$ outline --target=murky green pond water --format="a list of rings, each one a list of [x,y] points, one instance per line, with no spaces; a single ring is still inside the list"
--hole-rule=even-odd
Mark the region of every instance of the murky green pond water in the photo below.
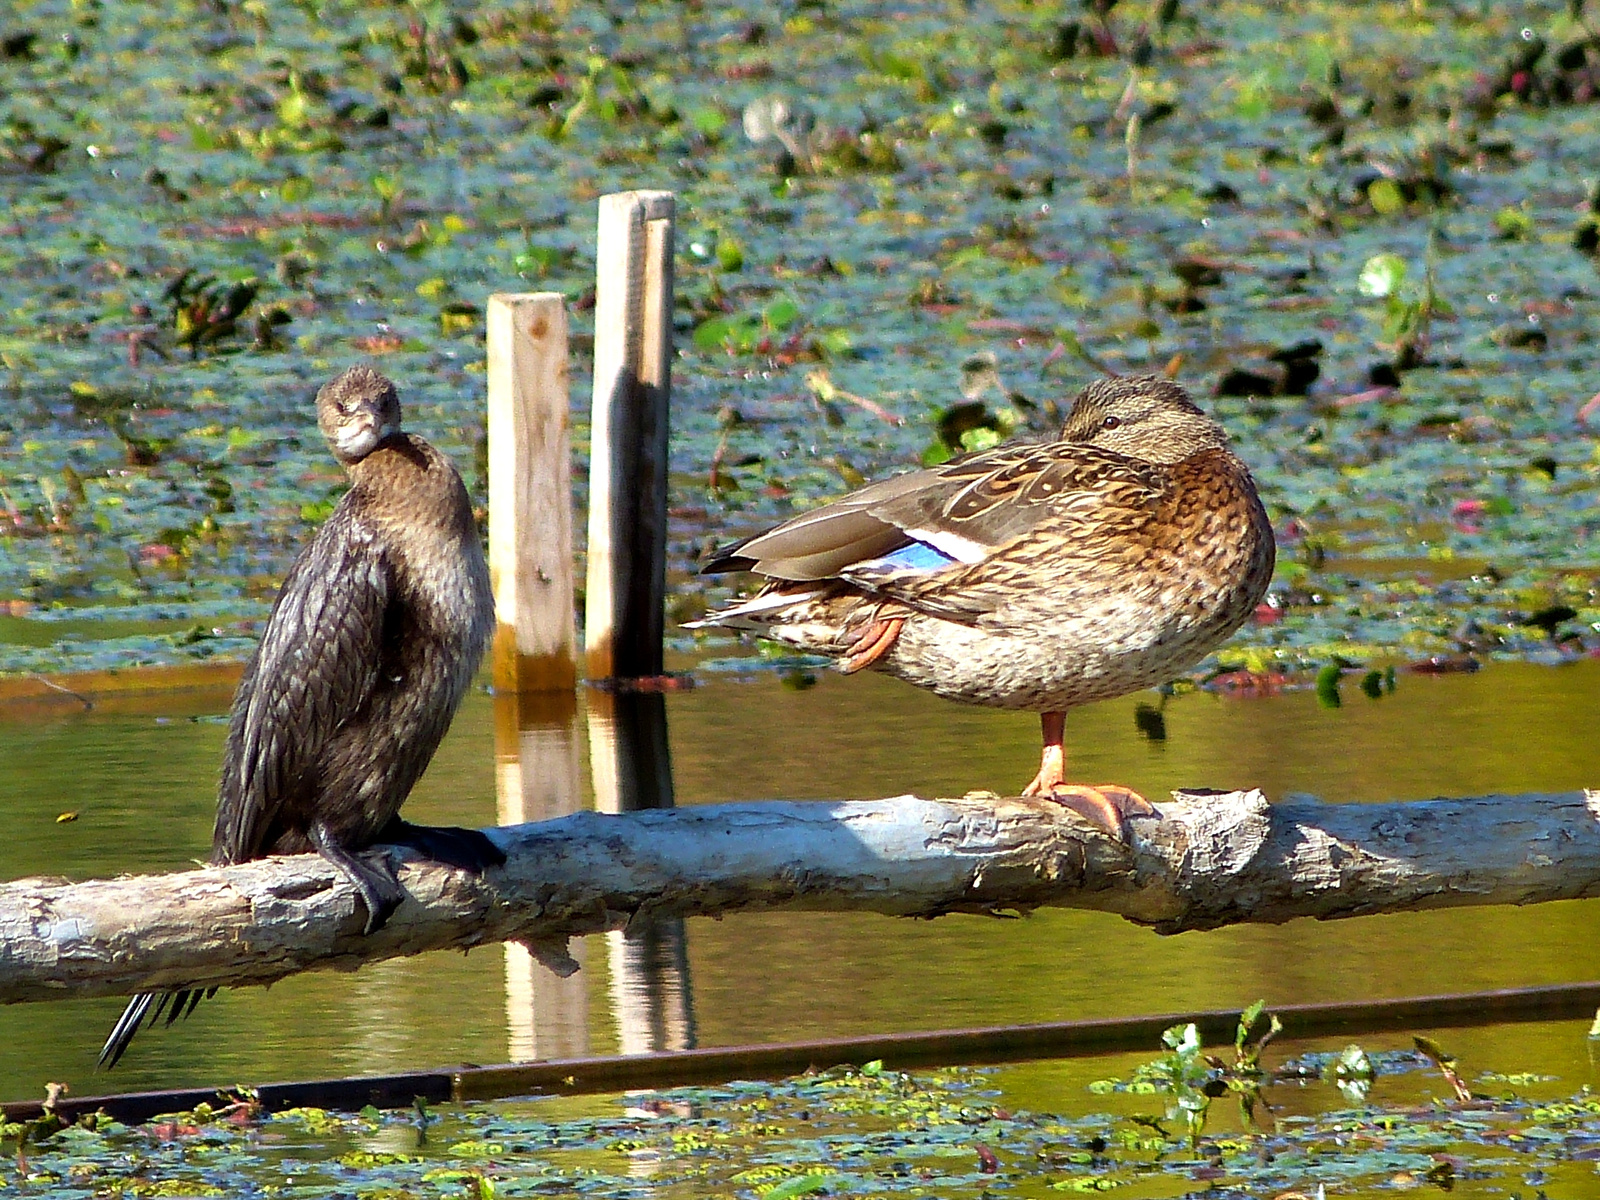
[[[1600,136],[1593,80],[1600,56],[1567,4],[1178,4],[1164,24],[1125,4],[1106,17],[1009,0],[756,4],[429,3],[385,9],[347,0],[239,5],[18,0],[0,10],[6,91],[0,102],[0,556],[0,672],[241,657],[277,578],[341,485],[308,419],[315,386],[357,359],[376,359],[399,381],[411,423],[453,455],[483,500],[483,304],[492,291],[559,290],[572,302],[574,439],[583,454],[592,323],[595,198],[605,191],[664,186],[678,196],[670,543],[677,616],[698,611],[709,587],[687,573],[706,538],[737,534],[920,458],[952,405],[983,406],[981,433],[1050,429],[1058,406],[1098,373],[1176,369],[1236,435],[1283,541],[1278,621],[1245,632],[1259,658],[1312,671],[1331,657],[1477,651],[1534,659],[1599,648],[1592,492],[1600,466],[1579,409],[1595,390],[1589,340],[1599,309],[1589,194]],[[745,118],[781,103],[813,121],[788,157]]]
[[[1103,915],[1049,910],[1017,922],[956,916],[922,924],[869,916],[767,913],[688,922],[685,999],[656,1001],[657,1046],[691,1038],[704,1045],[1239,1006],[1263,996],[1276,1005],[1600,978],[1600,907],[1578,901],[1523,909],[1478,909],[1160,937]],[[603,937],[581,949],[584,969],[568,983],[518,973],[499,948],[384,963],[350,975],[317,973],[216,998],[179,1027],[143,1033],[115,1076],[94,1078],[93,1057],[120,1004],[112,999],[0,1008],[0,1090],[7,1099],[35,1095],[45,1079],[67,1080],[82,1091],[310,1077],[640,1048],[614,992],[627,960]],[[1585,718],[1600,706],[1600,661],[1559,668],[1507,665],[1443,679],[1402,676],[1395,694],[1374,701],[1349,688],[1342,708],[1326,708],[1310,690],[1257,699],[1192,693],[1165,706],[1166,741],[1152,741],[1137,729],[1134,710],[1154,693],[1082,709],[1068,721],[1069,752],[1082,778],[1122,780],[1155,797],[1176,786],[1254,786],[1348,801],[1575,788],[1594,783],[1593,746]],[[816,687],[792,691],[770,672],[701,671],[702,687],[667,697],[677,797],[683,805],[753,797],[834,798],[1018,787],[1037,763],[1037,727],[1032,717],[960,708],[885,679],[821,676]],[[181,868],[207,852],[227,693],[215,691],[107,703],[87,713],[69,703],[0,711],[7,838],[0,845],[0,879],[46,873],[80,877]],[[482,692],[471,698],[407,810],[418,820],[488,825],[497,815],[496,701]],[[1522,1055],[1565,1062],[1564,1079],[1584,1060],[1583,1028],[1571,1026],[1535,1046],[1525,1028],[1490,1039],[1499,1069],[1518,1070]]]

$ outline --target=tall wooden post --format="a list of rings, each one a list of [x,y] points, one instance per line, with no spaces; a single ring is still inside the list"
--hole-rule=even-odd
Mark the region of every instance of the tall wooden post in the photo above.
[[[637,191],[603,196],[599,203],[595,352],[585,633],[586,668],[590,679],[633,679],[663,674],[668,425],[672,344],[674,196],[668,192]],[[625,1052],[685,1048],[695,1042],[683,920],[667,919],[644,928],[609,934],[613,1005]],[[591,767],[598,810],[616,812],[673,805],[664,696],[626,694],[593,692],[588,697]]]
[[[591,679],[648,677],[663,672],[668,413],[672,345],[674,196],[668,191],[639,191],[604,195],[599,202],[594,374],[585,638],[587,672]]]
[[[492,656],[494,686],[498,692],[570,691],[576,684],[567,331],[564,299],[560,293],[492,294],[487,309],[489,560],[498,620]]]

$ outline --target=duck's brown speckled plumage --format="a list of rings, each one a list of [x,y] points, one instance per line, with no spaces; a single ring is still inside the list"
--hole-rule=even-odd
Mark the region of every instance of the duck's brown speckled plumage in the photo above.
[[[274,854],[318,851],[340,868],[358,890],[367,909],[367,933],[381,925],[405,894],[387,863],[356,856],[375,841],[404,842],[455,865],[479,868],[504,858],[480,833],[414,827],[398,820],[400,807],[432,758],[479,664],[492,632],[493,602],[489,576],[465,487],[451,463],[425,440],[400,431],[400,406],[393,384],[371,368],[358,365],[318,392],[319,425],[351,479],[351,487],[291,567],[235,694],[219,789],[211,863],[230,864]],[[101,1064],[114,1066],[145,1018],[182,1016],[207,992],[189,990],[133,997],[101,1053]]]
[[[872,667],[955,700],[1052,714],[1165,681],[1192,665],[1244,623],[1268,587],[1274,562],[1273,534],[1247,469],[1229,447],[1225,432],[1169,380],[1142,378],[1098,381],[1078,396],[1057,442],[1009,445],[880,482],[715,555],[706,571],[749,569],[769,579],[758,595],[706,619],[705,623],[752,629],[805,650]],[[944,551],[948,560],[934,569],[905,569],[896,558],[917,543]],[[864,638],[888,628],[887,649],[863,655]]]

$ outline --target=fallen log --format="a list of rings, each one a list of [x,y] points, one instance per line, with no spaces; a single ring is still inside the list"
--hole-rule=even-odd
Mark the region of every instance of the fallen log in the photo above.
[[[0,1003],[227,984],[263,984],[311,968],[353,969],[366,962],[440,949],[518,940],[560,973],[577,969],[566,950],[567,938],[660,918],[726,914],[746,909],[878,912],[894,916],[933,917],[954,912],[1008,914],[1054,905],[1107,911],[1165,933],[1310,917],[1324,919],[1452,906],[1529,903],[1600,895],[1600,792],[1497,796],[1372,805],[1272,804],[1254,792],[1176,793],[1156,819],[1134,819],[1125,845],[1048,801],[974,794],[962,799],[741,803],[615,814],[587,813],[486,831],[507,854],[507,864],[480,878],[395,852],[409,897],[382,931],[363,938],[360,904],[345,878],[316,855],[289,856],[173,874],[80,882],[28,878],[0,886]]]

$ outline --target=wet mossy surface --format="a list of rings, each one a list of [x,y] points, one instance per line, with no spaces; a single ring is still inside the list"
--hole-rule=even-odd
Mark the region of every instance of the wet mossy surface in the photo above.
[[[287,562],[343,486],[310,420],[314,388],[353,360],[374,359],[401,384],[410,424],[452,453],[483,503],[483,302],[491,291],[560,290],[571,299],[580,513],[597,195],[632,187],[670,187],[679,197],[671,540],[672,616],[694,616],[708,597],[692,566],[704,547],[924,458],[940,439],[1041,434],[1096,370],[1175,370],[1226,422],[1256,472],[1283,545],[1275,600],[1220,664],[1308,677],[1338,654],[1366,664],[1466,655],[1564,660],[1597,646],[1594,441],[1578,410],[1597,389],[1588,337],[1600,314],[1590,182],[1600,142],[1595,40],[1567,6],[1304,5],[1096,6],[1065,13],[1028,4],[560,5],[169,4],[22,0],[2,18],[7,90],[0,102],[0,394],[0,599],[29,631],[0,642],[0,670],[54,670],[243,655]],[[41,633],[60,620],[81,622],[71,639]]]

